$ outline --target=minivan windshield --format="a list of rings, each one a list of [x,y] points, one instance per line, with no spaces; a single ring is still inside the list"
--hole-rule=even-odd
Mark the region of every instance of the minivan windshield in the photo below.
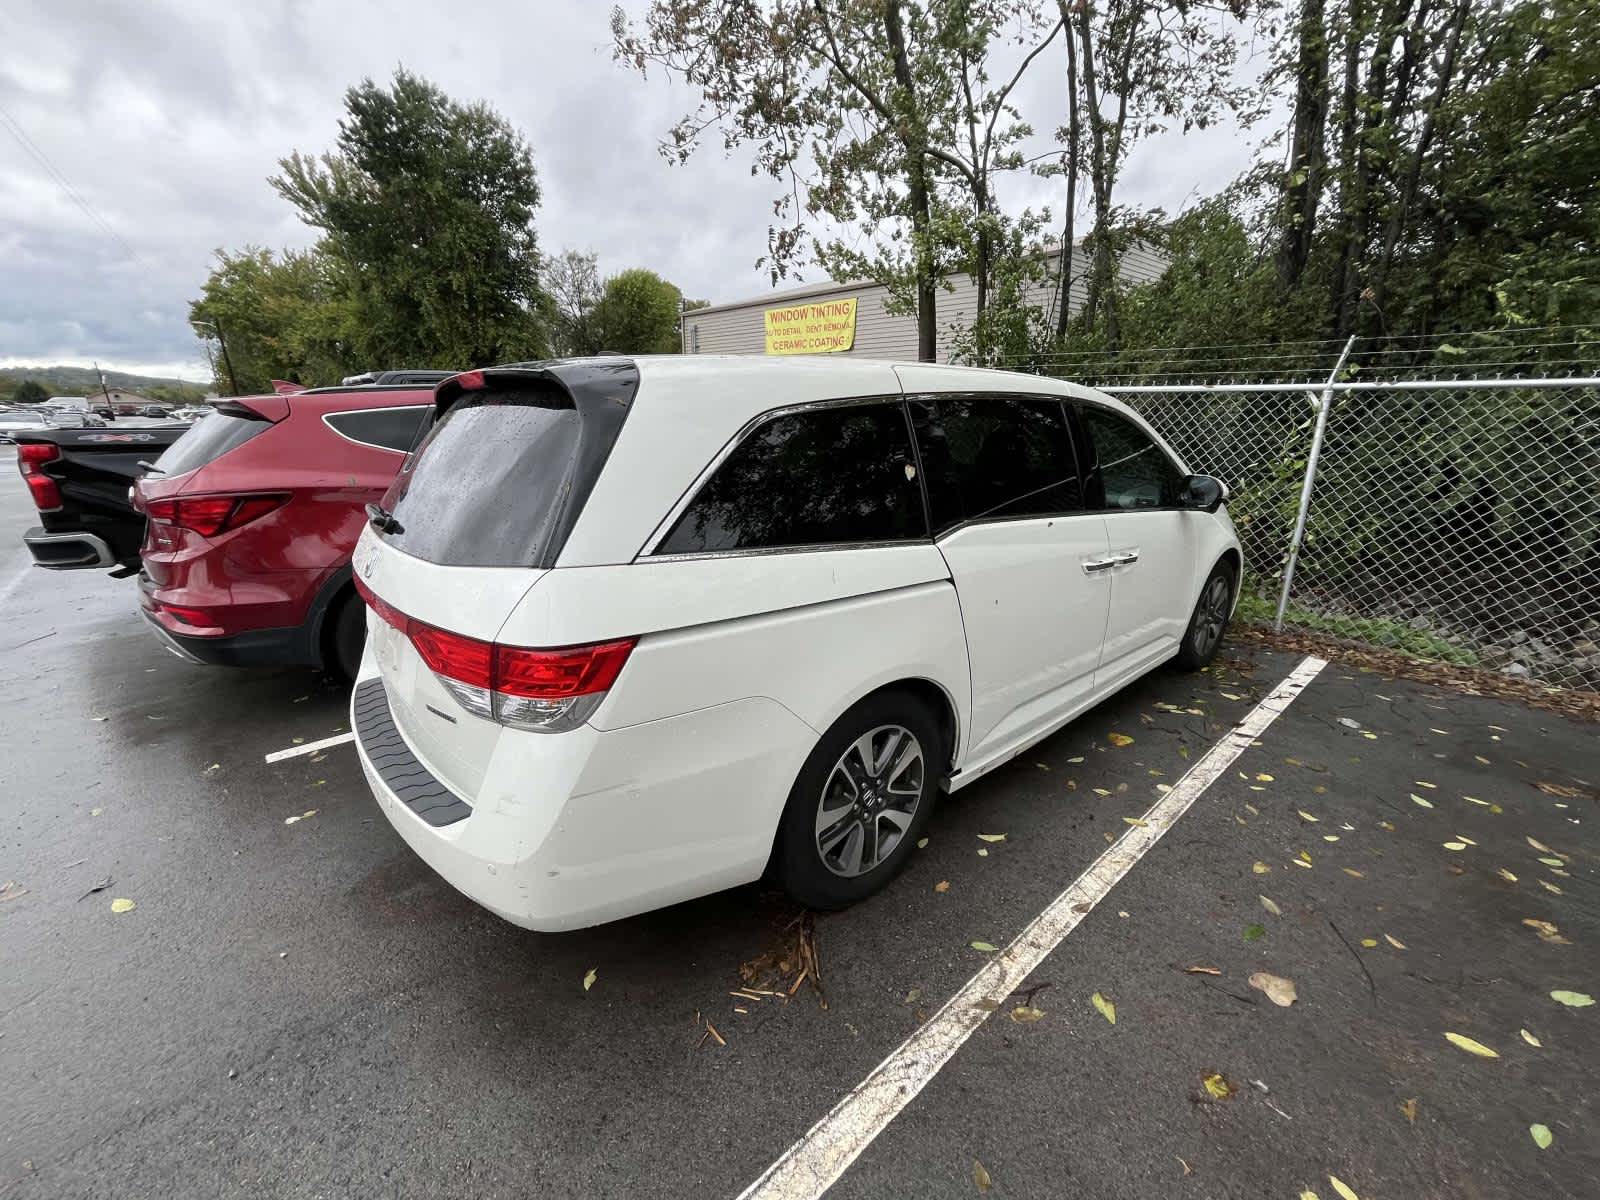
[[[383,503],[398,525],[380,534],[389,545],[410,555],[442,565],[548,567],[560,549],[557,539],[564,508],[574,491],[583,421],[571,398],[559,385],[532,379],[512,389],[467,392],[443,414],[402,469]]]

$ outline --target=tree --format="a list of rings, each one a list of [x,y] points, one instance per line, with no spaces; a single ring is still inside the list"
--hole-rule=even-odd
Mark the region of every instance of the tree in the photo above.
[[[340,122],[336,150],[316,158],[296,152],[281,161],[282,173],[270,181],[309,224],[324,231],[318,249],[339,267],[346,289],[353,352],[371,367],[457,367],[544,356],[547,346],[544,305],[538,279],[539,254],[532,220],[541,195],[530,149],[521,135],[486,104],[458,104],[429,82],[401,68],[387,89],[368,79],[346,92],[347,118]]]
[[[358,321],[348,297],[348,283],[339,264],[319,251],[274,253],[264,248],[248,247],[238,252],[216,251],[216,264],[190,307],[190,319],[203,339],[214,339],[216,325],[221,324],[239,388],[246,393],[270,391],[272,378],[284,378],[314,386],[337,383],[345,375],[365,368],[353,345]],[[232,388],[219,354],[212,357],[217,391],[230,395]]]
[[[23,380],[17,386],[11,397],[12,402],[18,404],[36,404],[48,399],[51,393],[41,384],[33,380]]]
[[[570,249],[545,264],[544,281],[552,307],[551,336],[551,352],[558,357],[593,355],[603,348],[594,323],[594,311],[603,295],[595,254]]]
[[[682,296],[678,288],[647,269],[634,268],[607,279],[593,313],[593,322],[600,349],[622,353],[677,353],[680,348],[678,326]]]

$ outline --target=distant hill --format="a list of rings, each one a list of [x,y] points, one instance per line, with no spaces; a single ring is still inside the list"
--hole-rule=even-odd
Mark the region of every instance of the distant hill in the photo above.
[[[32,380],[41,384],[53,395],[87,396],[100,391],[99,376],[93,368],[61,365],[38,367],[0,367],[0,398],[8,398],[23,380]],[[140,393],[155,399],[174,403],[198,401],[210,390],[208,386],[174,378],[153,377],[107,370],[105,376],[108,387]]]

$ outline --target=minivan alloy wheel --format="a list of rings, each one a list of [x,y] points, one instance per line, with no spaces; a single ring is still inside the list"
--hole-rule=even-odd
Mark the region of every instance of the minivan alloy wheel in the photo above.
[[[1229,579],[1223,573],[1213,574],[1202,599],[1194,630],[1195,651],[1202,656],[1208,655],[1220,640],[1230,613],[1231,588]]]
[[[828,775],[817,804],[815,823],[816,849],[828,871],[847,878],[866,874],[895,851],[915,818],[924,788],[925,757],[919,739],[905,726],[890,724],[873,728],[848,745]]]

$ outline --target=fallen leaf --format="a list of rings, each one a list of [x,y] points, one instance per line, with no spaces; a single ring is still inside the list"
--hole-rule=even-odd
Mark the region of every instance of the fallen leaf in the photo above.
[[[1394,948],[1402,951],[1407,949],[1406,945],[1390,934],[1384,933],[1384,939]]]
[[[1293,1004],[1297,998],[1296,988],[1292,980],[1264,972],[1256,972],[1251,975],[1248,980],[1250,986],[1265,993],[1274,1004],[1281,1007],[1287,1007]]]
[[[1145,820],[1141,818],[1135,817],[1124,816],[1122,820],[1130,826],[1139,827],[1147,827],[1149,823]]]
[[[1009,1015],[1014,1022],[1021,1024],[1036,1022],[1045,1015],[1043,1011],[1035,1007],[1027,1006],[1018,1006],[1011,1011]]]
[[[1521,924],[1533,929],[1543,941],[1553,944],[1571,944],[1569,940],[1562,936],[1554,923],[1539,919],[1529,918],[1524,918]]]
[[[1005,842],[1007,835],[1002,833],[1000,834],[978,834],[979,839],[991,843]]]
[[[1410,799],[1420,806],[1430,809],[1434,807],[1432,802],[1414,793],[1410,793]]]
[[[1552,857],[1542,857],[1537,860],[1544,865],[1558,868],[1564,865],[1564,860]]]
[[[111,912],[120,914],[131,911],[136,907],[135,903],[132,899],[124,898],[114,898],[111,904]]]
[[[1500,877],[1511,883],[1517,883],[1518,879],[1516,875],[1507,869],[1501,868],[1495,873]]]
[[[1340,869],[1346,874],[1354,878],[1364,878],[1365,876],[1363,872],[1349,867],[1345,867]]]
[[[1556,852],[1549,847],[1538,841],[1530,836],[1526,838],[1527,843],[1535,850],[1545,854],[1554,855]]]
[[[1101,1013],[1110,1024],[1116,1025],[1116,1011],[1114,1003],[1097,991],[1091,996],[1091,1002],[1096,1010]]]
[[[1365,948],[1375,948],[1380,944],[1375,938],[1362,938],[1360,944]]]
[[[104,809],[96,807],[91,809],[89,815],[92,817],[97,817],[102,814],[103,810]]]
[[[1542,1048],[1542,1044],[1538,1038],[1525,1028],[1519,1031],[1521,1038],[1528,1044],[1536,1048]]]
[[[1411,1098],[1401,1103],[1400,1108],[1409,1123],[1414,1123],[1416,1118],[1418,1102],[1416,1098]]]
[[[1124,747],[1134,742],[1134,738],[1128,735],[1116,732],[1112,732],[1107,735],[1107,740],[1113,745],[1119,747]]]
[[[1467,847],[1466,843],[1458,841],[1450,841],[1442,843],[1443,847],[1452,851],[1464,851]]]
[[[1547,794],[1567,799],[1581,798],[1584,794],[1581,790],[1575,787],[1540,781],[1537,785],[1538,789]]]
[[[1431,782],[1419,780],[1415,780],[1415,784],[1425,789],[1436,789],[1437,785]]]
[[[597,978],[597,968],[590,968],[584,977],[583,982],[583,989],[587,992],[592,988]]]
[[[289,817],[284,820],[284,825],[291,825],[309,818],[315,815],[318,810],[309,810],[299,815]]]
[[[1329,1174],[1329,1181],[1335,1192],[1344,1200],[1359,1200],[1358,1195],[1337,1177]]]
[[[1266,773],[1257,773],[1255,777],[1256,781],[1261,782],[1272,782],[1276,779],[1273,775]]]
[[[1529,1131],[1533,1141],[1540,1150],[1547,1149],[1553,1142],[1553,1136],[1549,1128],[1540,1122],[1529,1125]]]
[[[1490,802],[1473,797],[1464,795],[1463,798],[1467,801],[1483,807],[1490,807]]]
[[[220,771],[221,768],[219,763],[213,763],[208,766],[202,771],[202,775],[208,777]]]
[[[978,1192],[982,1194],[988,1193],[992,1187],[992,1178],[987,1170],[980,1161],[974,1160],[972,1170],[973,1179]]]
[[[8,880],[0,889],[0,902],[12,900],[28,894],[28,889],[12,880]]]
[[[979,848],[977,851],[977,855],[981,857],[987,857],[989,853],[988,848]],[[1110,836],[1108,833],[1107,837],[1110,841]]]
[[[1036,762],[1035,764],[1038,769],[1046,771],[1052,770],[1048,764],[1041,762]]]
[[[1562,1004],[1572,1007],[1587,1007],[1595,1004],[1593,997],[1583,993],[1564,989],[1558,989],[1550,992],[1551,998]]]
[[[1185,973],[1203,974],[1207,975],[1218,976],[1222,975],[1220,969],[1213,967],[1196,965],[1184,968]]]
[[[1297,811],[1300,817],[1304,820],[1311,823],[1317,823],[1319,818],[1302,809]]]
[[[1219,1072],[1211,1072],[1202,1076],[1202,1084],[1208,1095],[1217,1100],[1224,1100],[1233,1096],[1237,1090],[1236,1086],[1228,1080]]]
[[[1082,764],[1085,760],[1084,756],[1075,756],[1067,759],[1066,761],[1071,764]]]
[[[1280,916],[1282,915],[1280,906],[1273,900],[1263,895],[1257,895],[1262,907],[1270,914],[1274,916]]]
[[[1339,724],[1351,729],[1360,729],[1360,723],[1351,718],[1342,716],[1337,719]]]
[[[1110,797],[1113,793],[1106,789],[1097,787],[1091,790],[1093,790],[1095,794],[1104,797]]]
[[[916,844],[917,849],[925,848],[929,843],[929,839],[926,837],[922,837]]]
[[[1445,1038],[1457,1047],[1477,1056],[1488,1058],[1498,1058],[1500,1054],[1489,1047],[1475,1040],[1454,1032],[1445,1032]]]
[[[1315,1192],[1308,1189],[1303,1189],[1297,1200],[1319,1200],[1318,1196]]]
[[[1269,865],[1259,860],[1253,863],[1252,868],[1253,873],[1260,875],[1269,874],[1272,868]]]
[[[1192,1169],[1188,1163],[1180,1156],[1174,1156],[1182,1168],[1183,1174],[1186,1177],[1192,1173]]]
[[[1565,894],[1561,888],[1539,877],[1536,882],[1553,894],[1558,895]]]
[[[989,953],[995,952],[998,948],[994,945],[984,941],[972,941],[970,944],[971,948],[982,952]]]
[[[1326,834],[1322,836],[1325,842],[1338,842],[1340,839],[1340,835],[1334,834]]]
[[[1386,830],[1392,832],[1396,831],[1396,827],[1390,822],[1385,820],[1379,822],[1379,825]]]
[[[1243,932],[1244,941],[1252,941],[1260,939],[1265,933],[1265,927],[1260,924],[1251,924],[1246,927]]]

